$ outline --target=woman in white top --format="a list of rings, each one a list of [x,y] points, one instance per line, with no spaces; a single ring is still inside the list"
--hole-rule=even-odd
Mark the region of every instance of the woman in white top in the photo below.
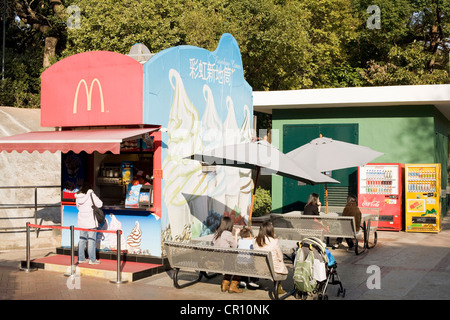
[[[76,202],[76,206],[78,210],[78,217],[77,224],[79,228],[95,230],[98,228],[98,223],[94,216],[92,207],[93,203],[98,207],[102,207],[103,203],[94,193],[89,184],[85,183],[75,195]],[[101,262],[96,259],[96,231],[80,231],[80,237],[78,245],[78,264],[85,263],[94,264],[98,264]],[[85,258],[86,241],[88,248],[88,254],[89,260]]]

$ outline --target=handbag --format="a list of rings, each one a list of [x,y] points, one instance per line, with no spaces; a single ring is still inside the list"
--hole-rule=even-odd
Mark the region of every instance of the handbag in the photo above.
[[[97,220],[99,224],[103,224],[105,221],[105,216],[103,210],[102,210],[95,205],[92,195],[92,192],[90,195],[92,203],[93,214],[95,219]]]

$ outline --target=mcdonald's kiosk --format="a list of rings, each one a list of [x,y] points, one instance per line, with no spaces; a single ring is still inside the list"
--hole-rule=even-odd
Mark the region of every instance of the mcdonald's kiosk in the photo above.
[[[161,178],[149,179],[154,176],[153,170],[161,170],[161,126],[156,123],[143,123],[143,101],[142,97],[143,77],[143,69],[140,63],[129,57],[113,52],[90,52],[75,55],[59,61],[42,74],[42,92],[41,125],[48,127],[59,127],[66,136],[63,142],[54,148],[62,153],[62,225],[77,225],[77,212],[75,205],[75,193],[84,181],[90,182],[98,196],[102,199],[106,222],[100,228],[112,230],[122,229],[123,233],[122,245],[121,249],[133,254],[161,257]],[[117,235],[105,233],[97,245],[100,250],[107,251],[117,250]],[[137,178],[138,172],[145,172],[148,184],[151,180],[154,201],[150,204],[150,198],[145,198],[149,193],[141,193],[142,185]],[[64,230],[62,236],[61,247],[70,247],[70,234]]]
[[[203,170],[202,163],[187,158],[193,153],[233,142],[247,142],[253,139],[253,114],[252,89],[244,79],[243,66],[238,44],[231,34],[223,34],[214,52],[193,46],[180,46],[162,50],[143,63],[127,55],[105,51],[84,52],[59,60],[41,74],[41,127],[55,127],[54,131],[41,131],[0,138],[0,151],[61,152],[61,215],[62,226],[77,226],[77,209],[75,203],[75,194],[83,183],[89,181],[102,201],[106,219],[101,229],[123,230],[122,249],[131,254],[164,257],[163,242],[167,240],[186,240],[213,233],[217,227],[222,216],[229,216],[237,223],[248,218],[252,187],[250,170],[219,166],[215,171]],[[116,233],[98,233],[97,248],[106,251],[117,250]],[[61,247],[70,247],[70,231],[62,230]],[[138,182],[138,172],[145,172],[148,181]]]

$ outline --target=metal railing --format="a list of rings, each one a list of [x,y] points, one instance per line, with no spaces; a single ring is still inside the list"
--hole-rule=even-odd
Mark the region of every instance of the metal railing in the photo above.
[[[26,266],[19,269],[23,271],[29,272],[37,270],[37,268],[31,266],[31,255],[30,232],[32,227],[38,229],[42,228],[55,229],[69,229],[71,236],[71,259],[70,272],[67,272],[63,275],[68,276],[73,276],[75,273],[75,249],[74,232],[75,230],[84,231],[93,231],[103,233],[111,233],[116,234],[117,240],[117,255],[116,259],[117,263],[116,272],[116,279],[111,279],[110,282],[118,284],[127,283],[128,281],[122,279],[121,262],[121,236],[124,232],[121,230],[95,230],[89,229],[79,228],[72,226],[69,227],[65,226],[47,226],[41,225],[31,224],[27,222],[26,227]]]
[[[6,218],[0,216],[0,219],[34,219],[36,225],[38,217],[37,218],[38,209],[43,208],[61,207],[61,203],[45,204],[38,204],[38,189],[52,188],[56,188],[60,189],[62,187],[59,185],[46,185],[42,186],[0,186],[0,190],[7,189],[34,189],[34,204],[0,204],[0,210],[23,209],[34,209],[34,216],[24,216],[26,217],[20,216],[12,217],[10,216]],[[22,226],[17,227],[0,227],[0,231],[17,230],[22,230],[26,228]],[[38,237],[38,230],[36,230],[36,237]]]

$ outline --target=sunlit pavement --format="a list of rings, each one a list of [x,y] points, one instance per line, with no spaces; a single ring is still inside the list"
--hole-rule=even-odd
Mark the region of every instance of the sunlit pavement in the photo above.
[[[337,296],[338,285],[328,285],[327,296],[329,300],[446,300],[450,299],[450,215],[443,219],[443,230],[439,233],[412,233],[385,231],[378,231],[378,245],[357,257],[353,252],[347,252],[345,245],[332,252],[337,262],[337,270],[346,291],[345,297]],[[158,300],[222,300],[227,301],[270,300],[269,291],[271,283],[261,280],[262,288],[256,291],[244,289],[243,293],[237,294],[221,293],[220,288],[221,276],[216,277],[183,289],[177,289],[173,287],[170,271],[132,282],[121,284],[115,284],[106,279],[84,276],[67,277],[63,274],[40,269],[32,272],[19,271],[19,262],[26,259],[24,250],[0,252],[0,300]],[[54,249],[32,249],[31,259],[45,256],[55,251]],[[291,279],[282,284],[286,290],[291,289],[293,284]],[[294,297],[289,297],[286,301],[298,300]]]

